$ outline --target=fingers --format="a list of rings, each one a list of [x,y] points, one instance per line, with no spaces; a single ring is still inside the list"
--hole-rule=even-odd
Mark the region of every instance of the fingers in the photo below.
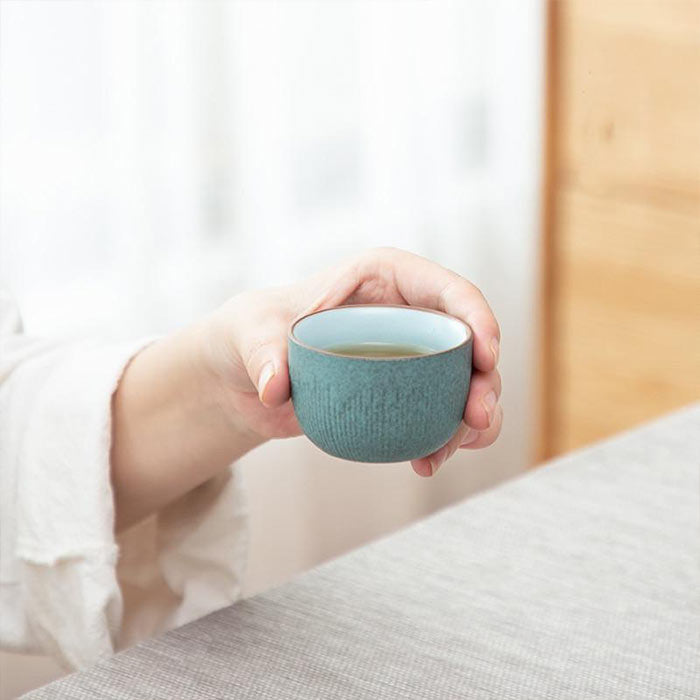
[[[489,446],[495,442],[499,435],[502,427],[503,419],[503,410],[500,404],[496,407],[493,423],[484,431],[479,432],[477,436],[469,443],[460,445],[461,448],[468,449],[481,449]]]
[[[235,387],[244,391],[256,391],[261,402],[267,407],[275,407],[283,405],[290,397],[290,385],[287,358],[287,333],[288,321],[285,315],[280,314],[279,301],[259,294],[251,306],[237,309],[235,321],[231,326],[232,340],[239,363],[243,365],[244,373],[236,372],[232,374],[247,376],[247,380]]]
[[[413,469],[421,476],[431,476],[460,448],[474,448],[486,447],[493,443],[499,434],[502,421],[502,409],[498,401],[501,394],[501,378],[497,369],[489,372],[475,371],[472,377],[468,399],[462,423],[449,442],[439,450],[432,454],[412,462]]]
[[[268,329],[259,329],[243,335],[248,338],[256,338],[256,343],[241,348],[241,355],[248,375],[253,385],[256,389],[261,403],[267,407],[282,406],[290,397],[290,384],[287,360],[286,334],[284,327],[276,328],[272,327]]]
[[[290,397],[290,386],[288,368],[286,356],[286,336],[269,337],[264,340],[258,339],[253,346],[244,344],[240,349],[240,354],[253,389],[257,391],[260,400],[266,407],[274,407],[283,405]]]
[[[461,445],[479,437],[479,433],[468,426],[462,421],[459,427],[448,443],[438,450],[430,455],[413,461],[411,463],[414,470],[418,475],[426,477],[432,476],[441,467],[444,462],[452,456]]]
[[[472,376],[469,393],[464,415],[464,422],[471,427],[480,431],[486,430],[495,418],[495,413],[501,393],[501,378],[497,369],[489,372],[483,372],[475,371]]]
[[[408,304],[433,308],[457,317],[470,325],[474,335],[473,356],[474,366],[485,373],[496,368],[498,362],[500,339],[500,329],[491,309],[479,289],[473,284],[456,273],[417,255],[399,249],[376,249],[368,252],[359,259],[356,283],[356,288],[362,286],[364,280],[374,280],[375,284],[390,290],[393,286]]]
[[[259,372],[256,385],[261,403],[267,407],[275,407],[283,405],[290,397],[290,384],[287,364],[286,360],[276,352],[271,352]],[[252,380],[255,375],[255,370],[248,370]]]
[[[473,361],[476,369],[487,372],[497,367],[500,347],[500,329],[488,304],[478,288],[456,273],[415,254],[394,248],[376,248],[368,251],[340,265],[320,273],[309,280],[301,287],[303,291],[293,305],[299,315],[347,303],[402,303],[436,309],[457,317],[466,322],[474,332]]]

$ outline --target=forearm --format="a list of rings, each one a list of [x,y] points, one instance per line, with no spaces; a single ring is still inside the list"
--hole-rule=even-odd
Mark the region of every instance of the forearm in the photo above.
[[[128,365],[113,397],[111,465],[117,530],[124,529],[163,507],[209,479],[239,457],[262,442],[261,438],[242,424],[221,393],[227,390],[207,370],[201,359],[201,327],[195,327],[156,342],[143,350]]]

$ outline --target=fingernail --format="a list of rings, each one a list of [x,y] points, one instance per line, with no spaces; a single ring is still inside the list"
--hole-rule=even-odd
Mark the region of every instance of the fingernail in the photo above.
[[[447,445],[446,447],[441,448],[436,455],[429,460],[431,468],[432,475],[434,475],[446,460],[447,454]]]
[[[264,405],[265,403],[264,398],[265,390],[270,380],[271,380],[275,373],[274,365],[270,362],[265,365],[262,370],[260,374],[259,383],[259,387],[258,391],[260,400]]]
[[[493,337],[490,344],[493,355],[494,355],[495,365],[497,365],[499,360],[500,348],[500,343],[497,337]]]
[[[482,404],[487,413],[489,421],[489,425],[493,422],[494,410],[497,404],[497,397],[494,390],[490,390],[482,399]]]
[[[480,432],[470,427],[465,436],[460,444],[460,447],[464,447],[469,445],[473,443],[479,436]]]

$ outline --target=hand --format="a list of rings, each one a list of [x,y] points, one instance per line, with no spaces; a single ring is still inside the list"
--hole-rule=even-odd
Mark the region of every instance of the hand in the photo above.
[[[450,441],[438,451],[412,462],[415,472],[430,477],[459,447],[474,449],[490,445],[499,434],[503,414],[498,402],[502,385],[497,371],[499,328],[479,289],[456,274],[411,253],[393,249],[376,249],[295,285],[238,295],[200,323],[145,347],[127,366],[112,397],[112,433],[110,464],[114,492],[116,529],[121,530],[152,514],[221,472],[235,460],[269,438],[301,434],[291,403],[287,358],[287,330],[294,319],[312,311],[354,303],[396,303],[430,307],[459,317],[470,325],[474,335],[472,380],[463,422]]]
[[[455,273],[416,255],[398,249],[374,249],[298,284],[238,295],[224,305],[205,322],[203,357],[218,381],[221,404],[242,429],[263,440],[275,437],[290,437],[301,433],[290,400],[290,384],[287,362],[287,331],[293,320],[308,313],[345,304],[368,303],[406,304],[432,308],[456,316],[469,324],[474,334],[472,379],[462,424],[448,443],[432,454],[412,461],[413,468],[420,476],[431,476],[459,448],[478,449],[492,444],[500,432],[503,413],[500,405],[501,381],[497,368],[500,337],[499,327],[481,292],[472,284]]]

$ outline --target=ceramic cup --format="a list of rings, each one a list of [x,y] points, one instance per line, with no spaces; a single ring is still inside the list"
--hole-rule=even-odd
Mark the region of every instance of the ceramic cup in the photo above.
[[[290,329],[288,343],[292,400],[299,423],[310,440],[327,453],[349,460],[365,462],[398,462],[426,456],[444,445],[456,431],[462,418],[470,384],[472,349],[472,330],[460,320],[436,311],[414,307],[386,305],[357,305],[340,307],[312,313],[297,320]],[[326,348],[367,342],[405,344],[429,348],[426,354],[404,357],[367,357],[332,353]]]

